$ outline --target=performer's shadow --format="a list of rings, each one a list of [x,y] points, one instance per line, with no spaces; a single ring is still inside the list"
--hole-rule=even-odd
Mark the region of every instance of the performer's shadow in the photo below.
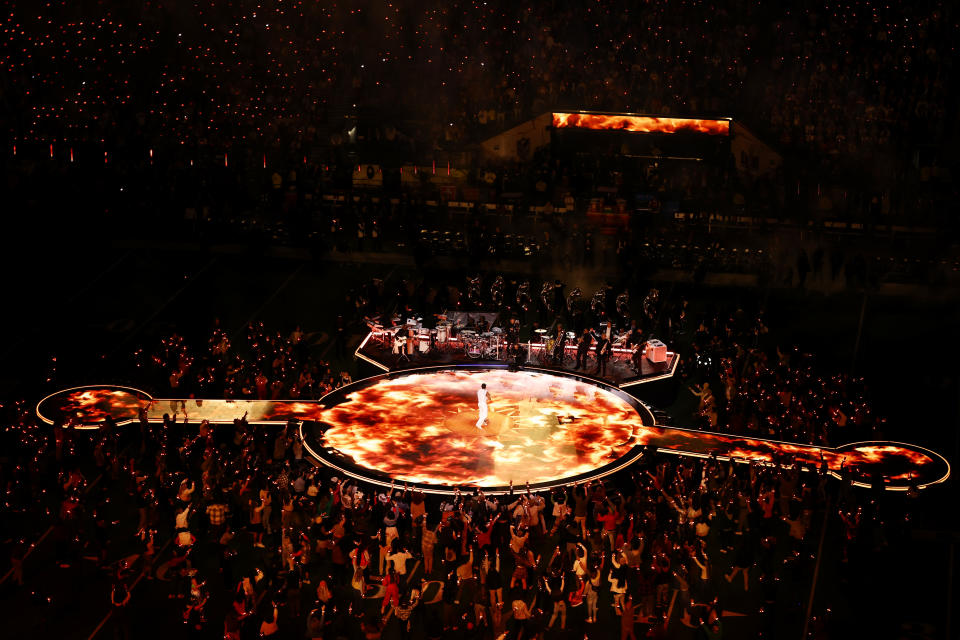
[[[450,414],[444,417],[444,427],[456,434],[463,436],[474,437],[495,438],[509,431],[512,426],[512,421],[510,417],[491,410],[488,414],[488,420],[482,430],[477,428],[476,423],[479,415],[474,412],[465,412]]]

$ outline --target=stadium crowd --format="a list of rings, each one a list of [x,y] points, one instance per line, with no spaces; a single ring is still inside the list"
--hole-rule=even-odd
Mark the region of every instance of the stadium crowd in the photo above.
[[[105,186],[124,185],[149,205],[180,213],[185,207],[212,208],[222,219],[253,208],[296,171],[298,181],[348,183],[358,161],[392,167],[455,155],[492,132],[556,107],[704,117],[733,115],[811,167],[824,166],[808,183],[829,185],[840,175],[852,186],[859,181],[848,169],[866,155],[890,157],[898,189],[881,195],[875,179],[843,191],[843,201],[858,213],[910,213],[913,219],[931,206],[903,153],[950,136],[944,105],[951,82],[950,36],[956,19],[951,4],[880,6],[867,0],[850,3],[824,2],[801,11],[746,0],[722,8],[696,1],[598,4],[572,8],[552,1],[526,8],[502,2],[368,6],[269,1],[251,6],[197,1],[189,5],[100,3],[94,12],[67,5],[48,5],[26,15],[11,10],[2,17],[5,90],[0,103],[6,122],[8,179],[25,189],[50,178],[102,181]],[[780,215],[795,184],[781,176],[754,187],[689,166],[678,176],[659,166],[656,177],[628,171],[625,189],[659,193],[665,179],[671,196],[708,196],[696,209],[729,206],[732,193],[750,191],[748,206]],[[541,199],[573,186],[616,186],[616,171],[532,156],[515,166],[494,167],[498,193],[544,182]],[[453,163],[483,185],[486,172],[477,159]],[[357,33],[376,44],[361,45]]]
[[[189,5],[103,3],[93,12],[67,5],[49,5],[27,15],[9,11],[4,17],[5,110],[18,114],[11,136],[20,140],[117,142],[131,135],[170,146],[225,148],[254,138],[281,154],[301,155],[302,147],[318,139],[322,122],[339,92],[354,104],[388,107],[399,120],[414,117],[428,123],[418,142],[435,145],[460,138],[465,127],[508,123],[562,104],[583,108],[669,114],[728,114],[754,110],[787,144],[856,153],[894,143],[894,136],[942,135],[945,124],[943,101],[952,69],[947,52],[956,17],[949,3],[915,6],[881,6],[866,0],[849,3],[824,2],[801,11],[744,0],[725,8],[696,1],[598,4],[573,7],[550,1],[527,7],[498,2],[426,3],[415,6],[315,5],[304,2],[265,2],[252,6],[197,0]],[[366,45],[354,37],[361,32],[370,36]]]

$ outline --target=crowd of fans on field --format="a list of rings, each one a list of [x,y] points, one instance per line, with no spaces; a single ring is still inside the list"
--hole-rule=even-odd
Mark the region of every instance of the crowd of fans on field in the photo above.
[[[30,514],[53,523],[56,561],[67,567],[89,555],[112,575],[113,624],[122,638],[137,626],[128,612],[138,576],[161,581],[194,636],[350,638],[437,638],[456,632],[477,638],[553,637],[561,628],[582,632],[619,628],[625,637],[670,637],[669,624],[701,629],[707,637],[719,637],[731,611],[748,614],[770,629],[789,614],[774,607],[809,578],[814,558],[810,532],[817,530],[829,495],[837,547],[844,561],[883,547],[891,519],[882,523],[877,501],[824,473],[801,471],[787,458],[767,467],[646,454],[634,467],[607,480],[535,491],[519,485],[508,495],[491,496],[468,488],[448,497],[425,494],[399,483],[386,487],[357,482],[308,461],[296,422],[281,428],[256,427],[241,419],[225,426],[191,422],[187,406],[173,406],[161,424],[141,420],[119,428],[108,419],[95,431],[78,431],[69,421],[41,427],[23,403],[15,405],[6,437],[13,440],[13,464],[2,467],[7,515]],[[608,320],[642,334],[660,334],[690,345],[684,379],[698,396],[703,428],[830,445],[873,427],[862,380],[819,377],[800,352],[767,351],[763,318],[737,309],[718,309],[689,320],[687,302],[672,303],[651,289],[628,318],[614,299]],[[174,334],[136,355],[141,373],[182,397],[315,398],[350,379],[310,354],[307,335],[298,327],[286,336],[254,322],[233,342],[217,322],[201,345]],[[517,310],[524,323],[595,322],[606,312],[602,295],[596,306],[578,298],[557,312],[550,305],[566,296],[549,282],[544,293]],[[345,317],[343,341],[360,317],[397,304],[412,310],[435,296],[407,282],[393,292],[375,280],[356,292],[356,314]],[[30,578],[25,545],[11,553],[16,582]],[[488,310],[498,302],[483,290],[473,302]],[[119,561],[119,548],[137,552]]]
[[[880,439],[884,430],[884,419],[876,416],[869,403],[869,391],[863,378],[842,374],[827,375],[817,370],[813,355],[798,348],[771,344],[765,337],[769,330],[765,323],[763,313],[747,313],[741,308],[717,310],[703,316],[695,330],[685,362],[685,374],[700,381],[689,388],[698,398],[698,414],[701,427],[710,430],[829,446],[864,439]]]
[[[311,354],[307,337],[299,326],[287,335],[267,330],[262,322],[250,322],[234,344],[217,319],[205,344],[194,343],[175,333],[162,337],[154,349],[138,350],[136,357],[141,373],[157,383],[158,388],[168,388],[172,394],[187,397],[215,397],[257,399],[315,399],[351,380],[348,372],[334,370],[329,363]],[[333,333],[327,336],[335,358],[345,358],[348,329],[341,316]]]
[[[399,484],[388,487],[360,483],[305,461],[297,427],[255,428],[241,419],[227,425],[191,424],[173,413],[161,423],[142,421],[123,430],[107,421],[94,433],[58,427],[58,441],[34,448],[24,474],[48,489],[60,510],[52,517],[58,562],[64,567],[90,556],[111,575],[112,626],[124,638],[138,625],[132,613],[138,577],[161,581],[191,637],[419,638],[440,638],[456,632],[472,638],[552,638],[562,630],[610,633],[618,627],[625,637],[672,637],[667,625],[701,628],[708,637],[720,637],[731,613],[747,615],[771,629],[789,613],[774,606],[810,577],[814,545],[809,538],[830,495],[843,528],[839,543],[844,559],[873,550],[873,529],[881,527],[876,505],[845,482],[835,485],[827,474],[798,471],[788,461],[768,467],[647,455],[629,471],[605,482],[577,483],[547,491],[518,487],[508,495],[492,496],[473,490],[439,498]],[[31,486],[8,477],[7,504],[25,508]],[[31,577],[22,546],[12,554],[16,583]],[[111,498],[135,504],[113,522],[108,515]],[[138,553],[118,561],[115,549],[132,545]],[[42,468],[56,480],[45,484],[35,475]],[[95,484],[81,469],[100,476]]]

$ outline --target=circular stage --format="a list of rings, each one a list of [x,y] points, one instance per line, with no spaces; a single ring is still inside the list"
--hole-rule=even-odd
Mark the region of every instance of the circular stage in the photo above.
[[[64,421],[74,420],[77,429],[98,429],[103,420],[110,416],[118,426],[137,420],[140,408],[150,405],[151,397],[146,392],[132,387],[95,385],[70,388],[48,395],[39,402],[36,410],[39,418],[50,425],[57,419]]]
[[[480,487],[489,492],[507,491],[511,482],[518,488],[528,483],[536,489],[601,477],[631,464],[642,451],[638,438],[642,429],[655,423],[650,410],[629,395],[591,379],[553,372],[474,367],[446,369],[408,370],[361,380],[324,396],[321,420],[303,425],[304,440],[314,457],[352,477],[375,483],[408,483],[427,491],[447,493],[458,487]],[[485,382],[490,397],[488,422],[479,430],[477,392]]]

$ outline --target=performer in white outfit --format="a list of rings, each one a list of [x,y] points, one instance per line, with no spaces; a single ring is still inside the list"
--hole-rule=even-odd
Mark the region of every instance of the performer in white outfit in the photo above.
[[[485,382],[477,392],[478,402],[479,417],[476,424],[477,428],[482,430],[483,424],[487,422],[488,412],[488,408],[487,404],[488,400],[488,395]]]

